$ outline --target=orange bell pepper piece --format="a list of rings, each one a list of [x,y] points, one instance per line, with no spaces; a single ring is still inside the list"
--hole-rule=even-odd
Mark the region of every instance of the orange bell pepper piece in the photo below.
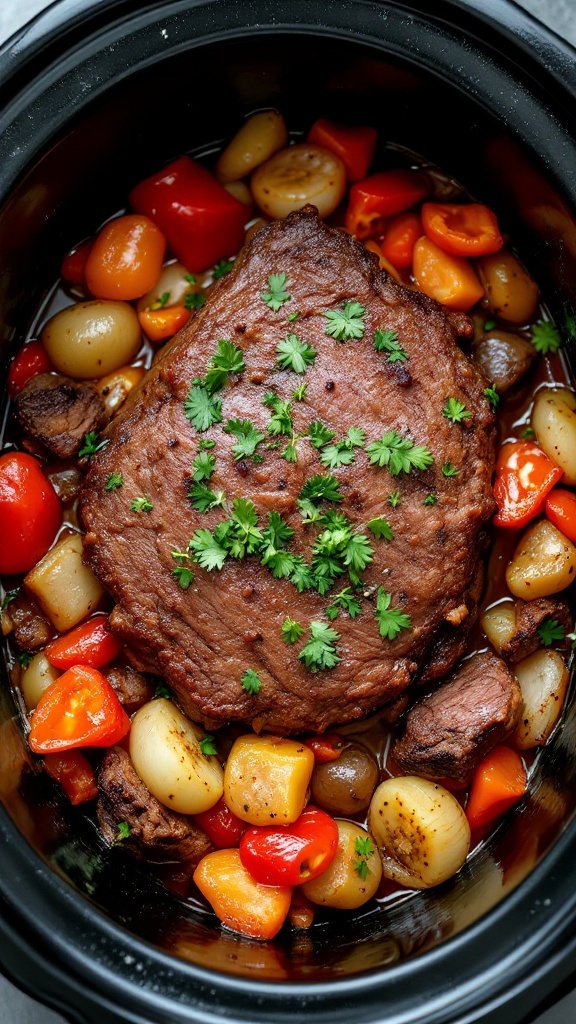
[[[199,863],[194,873],[194,881],[211,906],[219,920],[229,928],[251,938],[266,940],[272,939],[279,931],[289,912],[293,887],[263,885],[257,882],[243,866],[238,849],[221,849],[208,854]]]
[[[467,259],[447,253],[424,235],[415,244],[413,256],[413,273],[418,289],[446,306],[465,312],[482,299],[484,290],[474,269]]]
[[[520,799],[526,791],[526,771],[520,755],[514,750],[501,744],[495,748],[481,761],[474,774],[469,799],[465,810],[471,829],[481,828],[500,816]]]

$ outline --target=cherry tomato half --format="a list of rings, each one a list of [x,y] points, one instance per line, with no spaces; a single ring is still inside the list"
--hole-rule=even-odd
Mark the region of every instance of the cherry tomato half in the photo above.
[[[85,270],[86,283],[92,295],[100,299],[132,300],[141,297],[154,287],[160,275],[166,244],[165,236],[148,217],[139,215],[125,215],[111,221],[103,227],[96,239],[87,259]]]
[[[109,662],[120,653],[122,646],[115,636],[109,630],[107,616],[100,614],[81,624],[62,636],[53,641],[45,648],[44,652],[51,665],[61,669],[67,669],[75,665],[82,665],[99,668]]]
[[[545,512],[548,519],[572,542],[576,544],[576,493],[559,488],[555,488],[548,495],[545,506]]]
[[[247,823],[238,818],[228,807],[222,797],[213,807],[202,813],[195,815],[195,819],[216,848],[227,848],[236,846],[247,827]]]
[[[424,203],[422,207],[422,223],[426,236],[444,250],[453,255],[470,257],[487,255],[497,252],[502,248],[503,242],[496,217],[490,208],[481,204]]]
[[[32,341],[27,343],[19,350],[10,366],[8,377],[8,395],[13,399],[22,389],[27,382],[35,376],[41,373],[46,373],[52,371],[52,365],[42,344],[38,341]]]
[[[130,728],[130,721],[111,685],[101,673],[93,668],[77,665],[64,672],[43,694],[33,714],[29,742],[31,750],[35,753],[48,753],[82,747],[105,747],[114,745],[126,735]]]
[[[19,452],[11,452],[0,456],[0,572],[10,575],[27,572],[44,556],[51,545],[62,522],[62,510],[54,488],[44,475],[39,462],[33,456]]]
[[[292,825],[284,826],[249,827],[241,838],[239,850],[242,863],[255,880],[265,885],[280,886],[292,886],[306,882],[320,875],[332,861],[338,846],[338,828],[333,818],[319,808],[309,805]]]
[[[342,739],[338,734],[326,734],[309,738],[303,741],[312,751],[317,763],[326,763],[338,759],[345,748],[349,744]]]
[[[494,520],[495,525],[505,527],[517,528],[522,526],[539,513],[544,507],[546,496],[563,474],[563,470],[551,460],[535,443],[528,441],[505,442],[502,448],[496,464],[496,475],[493,490],[496,503],[498,507]]]

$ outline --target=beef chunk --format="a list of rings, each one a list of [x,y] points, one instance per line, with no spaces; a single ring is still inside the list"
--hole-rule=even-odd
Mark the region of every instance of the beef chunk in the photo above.
[[[335,723],[356,719],[399,697],[423,667],[447,623],[459,639],[474,612],[471,591],[481,553],[482,529],[494,510],[491,483],[495,439],[493,414],[483,393],[487,383],[456,342],[472,330],[470,319],[394,282],[379,269],[377,258],[350,236],[326,226],[309,207],[257,232],[236,261],[233,270],[216,284],[206,304],[161,355],[106,431],[110,443],[92,459],[81,497],[86,560],[117,601],[110,624],[135,653],[139,667],[164,677],[189,715],[211,727],[233,719],[285,734],[322,730]],[[215,466],[208,487],[225,492],[228,511],[236,497],[252,501],[262,531],[272,511],[280,513],[294,534],[284,543],[288,552],[309,562],[323,522],[306,525],[297,502],[305,483],[330,471],[306,436],[314,420],[319,420],[341,440],[352,426],[366,431],[366,446],[391,431],[429,449],[435,461],[429,469],[392,473],[372,463],[362,447],[354,449],[353,462],[333,468],[343,500],[317,502],[319,514],[337,510],[371,543],[373,558],[362,572],[361,611],[354,619],[342,612],[335,622],[339,663],[329,670],[311,671],[299,658],[313,620],[325,621],[326,606],[349,582],[345,568],[325,596],[312,586],[301,593],[288,577],[276,578],[259,556],[227,557],[221,569],[194,566],[195,582],[184,590],[174,576],[173,550],[184,551],[196,530],[214,531],[230,513],[219,505],[202,513],[186,498],[200,440],[210,439]],[[185,415],[184,402],[194,379],[202,378],[221,338],[232,339],[241,348],[246,370],[232,375],[217,396],[223,420],[199,432]],[[350,299],[363,305],[363,337],[341,342],[327,334],[327,311],[341,310]],[[267,446],[272,411],[263,401],[270,391],[289,404],[297,461],[283,457],[290,436],[280,434]],[[303,375],[279,367],[277,345],[293,332],[317,352]],[[380,635],[375,605],[379,587],[391,595],[389,604],[408,615],[411,623],[392,641]],[[399,379],[385,353],[374,348],[375,330],[394,330],[409,357],[410,383]],[[236,436],[224,430],[229,419],[248,420],[265,436],[256,453],[262,461],[235,457]],[[286,273],[289,298],[276,313],[263,298],[271,274]],[[461,424],[452,424],[442,413],[448,395],[463,401],[471,416]],[[366,524],[376,516],[389,520],[394,536],[390,542],[372,537]],[[298,643],[287,645],[280,628],[287,614],[306,629]],[[260,692],[247,692],[240,681],[248,669],[259,675]],[[123,488],[107,492],[104,485],[111,471],[123,474]],[[131,511],[131,503],[144,495],[153,507],[146,513]],[[447,671],[454,664],[461,646],[453,643],[443,661]],[[306,383],[306,401],[293,400],[298,383]],[[392,509],[386,499],[398,488],[401,504]],[[456,477],[441,472],[445,462],[457,468]],[[436,494],[435,504],[423,505],[429,493]]]
[[[123,821],[131,828],[128,837],[122,840],[122,845],[140,858],[159,863],[180,862],[195,864],[207,853],[211,845],[205,833],[197,826],[192,818],[173,812],[158,802],[152,795],[136,773],[128,753],[122,747],[114,747],[107,750],[98,773],[99,800],[96,807],[101,831],[106,842],[111,845],[118,841],[118,824]]]
[[[501,655],[513,662],[518,662],[532,653],[542,645],[538,630],[546,620],[555,620],[564,630],[565,634],[571,631],[573,624],[573,620],[568,604],[556,598],[541,598],[525,602],[518,598],[515,602],[515,626],[513,634],[506,643],[502,645]]]
[[[58,458],[65,459],[75,456],[82,445],[85,434],[104,426],[107,419],[104,404],[96,388],[90,383],[76,381],[61,375],[49,374],[39,374],[32,378],[15,398],[16,411],[23,433],[34,441],[39,442]]]
[[[46,645],[51,639],[54,633],[54,628],[41,611],[34,598],[22,589],[7,607],[7,617],[13,628],[13,637],[20,648],[26,651],[37,651]]]
[[[127,714],[131,716],[141,707],[153,698],[155,689],[151,682],[141,673],[128,665],[108,669],[105,676],[114,689]]]
[[[505,739],[514,728],[521,714],[522,703],[520,687],[502,660],[488,652],[475,655],[464,663],[447,682],[415,705],[407,714],[404,735],[393,746],[392,757],[401,770],[435,780],[446,778],[465,781],[471,772],[490,749]]]

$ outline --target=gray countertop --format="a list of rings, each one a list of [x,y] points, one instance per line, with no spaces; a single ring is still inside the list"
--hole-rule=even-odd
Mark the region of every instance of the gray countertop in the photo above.
[[[64,1018],[41,1005],[21,992],[0,975],[0,1021],[4,1024],[65,1024]],[[576,0],[519,0],[519,5],[538,18],[576,47]],[[0,43],[36,14],[49,5],[45,0],[4,0],[0,10]],[[537,1019],[533,1024],[568,1024],[576,1019],[576,991],[574,991]]]

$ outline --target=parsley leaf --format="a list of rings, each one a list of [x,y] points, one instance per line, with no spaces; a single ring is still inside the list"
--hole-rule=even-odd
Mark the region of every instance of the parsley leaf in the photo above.
[[[387,360],[391,363],[408,360],[409,356],[401,346],[398,340],[398,335],[396,331],[388,330],[378,330],[374,332],[373,347],[378,351],[385,351],[387,354]]]
[[[193,570],[186,565],[179,564],[181,565],[176,565],[171,574],[178,582],[180,587],[185,590],[191,585],[195,578]]]
[[[375,851],[375,847],[369,835],[364,836],[357,836],[355,840],[355,851],[359,858],[357,861],[354,861],[354,869],[361,879],[365,880],[371,872],[367,862],[370,857]]]
[[[152,504],[148,498],[144,496],[141,496],[133,500],[130,507],[131,511],[142,513],[149,513],[152,509]]]
[[[448,397],[442,412],[444,417],[454,424],[458,424],[470,418],[471,417],[471,413],[462,402],[453,397]]]
[[[341,660],[334,643],[340,639],[340,634],[330,626],[318,620],[310,622],[310,639],[299,653],[299,659],[313,672],[334,668]]]
[[[5,593],[0,603],[0,611],[4,611],[12,601],[14,601],[18,596],[19,592],[19,588],[11,590]]]
[[[130,825],[125,821],[120,821],[117,826],[117,836],[116,843],[119,843],[126,839],[130,837],[131,831]]]
[[[233,266],[233,262],[226,259],[222,259],[214,266],[213,271],[213,279],[217,280],[228,274],[232,270]]]
[[[191,291],[184,294],[184,308],[187,310],[198,310],[206,303],[206,296],[202,291],[194,292]]]
[[[493,384],[488,387],[484,389],[483,394],[487,399],[493,410],[495,410],[498,408],[500,401],[500,396],[497,391],[495,386]]]
[[[106,491],[112,491],[122,487],[123,483],[123,479],[122,474],[116,473],[110,473],[106,479],[105,488]]]
[[[273,392],[268,392],[263,399],[263,404],[272,410],[272,415],[267,427],[267,431],[274,436],[283,435],[291,435],[293,432],[293,423],[291,414],[292,404],[290,401],[283,401]]]
[[[285,289],[288,282],[287,274],[283,273],[278,274],[273,274],[268,277],[268,289],[261,293],[260,297],[274,312],[278,312],[284,303],[290,299],[291,297]]]
[[[206,389],[211,395],[220,390],[227,384],[229,373],[238,374],[244,372],[245,364],[242,350],[232,342],[226,339],[218,339],[217,348],[209,363],[203,384]]]
[[[448,478],[457,476],[459,474],[459,470],[451,463],[448,461],[441,466],[441,471],[444,476]]]
[[[299,374],[305,373],[306,367],[313,364],[317,354],[313,346],[303,341],[295,334],[291,332],[286,338],[279,342],[276,349],[277,355],[277,363],[283,369],[290,369]]]
[[[484,323],[483,327],[484,331],[489,331],[493,330],[496,326],[496,321],[492,320],[488,320]]]
[[[315,475],[304,484],[299,494],[298,505],[300,508],[300,501],[309,500],[314,506],[323,500],[330,502],[338,502],[342,500],[343,496],[339,489],[339,481],[333,476],[329,474],[324,476],[320,475]]]
[[[184,403],[184,412],[186,417],[199,432],[203,432],[213,425],[222,421],[222,404],[221,399],[213,397],[204,387],[193,384],[190,388]]]
[[[109,439],[98,440],[99,434],[95,431],[90,431],[84,436],[83,445],[78,452],[78,458],[89,458],[109,444]]]
[[[262,684],[260,679],[256,672],[249,668],[242,676],[240,681],[243,689],[250,695],[256,695],[259,693]]]
[[[564,628],[560,625],[558,621],[554,619],[546,619],[537,630],[537,632],[544,647],[550,647],[554,641],[563,641],[565,636]]]
[[[326,615],[331,620],[336,619],[341,609],[346,611],[351,618],[355,618],[360,613],[361,609],[360,603],[356,598],[351,587],[346,587],[341,592],[334,596],[331,603],[326,609]]]
[[[199,747],[202,754],[207,757],[217,755],[217,749],[214,740],[214,736],[207,734],[199,740]]]
[[[365,329],[363,318],[365,314],[365,309],[358,301],[349,301],[340,309],[324,311],[323,315],[329,321],[325,329],[326,334],[333,337],[338,341],[344,342],[353,339],[363,339]]]
[[[389,640],[394,640],[403,629],[409,629],[411,626],[411,620],[410,616],[399,609],[390,607],[391,599],[391,594],[381,586],[378,589],[375,610],[375,616],[379,624],[379,632],[382,637]]]
[[[216,492],[209,488],[206,483],[192,481],[187,495],[195,509],[201,513],[205,513],[213,508],[224,504],[225,500],[225,491],[219,491]]]
[[[163,309],[167,304],[170,298],[171,293],[170,291],[166,291],[161,294],[157,296],[156,300],[153,302],[149,308],[153,310]]]
[[[21,651],[18,656],[18,661],[21,667],[24,669],[28,667],[34,656],[31,652],[25,651]]]
[[[162,683],[157,685],[155,689],[154,696],[156,698],[172,699],[173,695],[171,690],[164,684]]]
[[[381,439],[370,444],[366,450],[369,456],[371,464],[381,467],[387,466],[391,475],[396,476],[403,472],[407,474],[413,469],[423,470],[431,466],[434,460],[429,450],[423,446],[417,446],[408,438],[403,438],[393,429],[385,433]]]
[[[360,427],[350,427],[345,438],[325,447],[321,452],[319,458],[321,463],[326,467],[332,469],[336,468],[341,465],[351,465],[355,460],[355,454],[353,449],[364,445],[365,441],[365,433]]]
[[[293,392],[292,397],[294,401],[305,401],[306,395],[307,386],[305,383],[301,383]]]
[[[214,440],[207,438],[202,438],[198,440],[198,451],[206,451],[214,448],[216,443]]]
[[[435,505],[437,502],[437,496],[433,493],[429,493],[426,497],[423,502],[424,505],[429,506]]]
[[[232,446],[232,452],[236,460],[253,456],[259,443],[265,439],[266,434],[256,429],[251,421],[234,418],[228,420],[223,429],[225,433],[234,435],[237,440]]]
[[[229,521],[216,528],[215,535],[221,544],[222,542],[230,555],[235,558],[240,559],[244,558],[246,554],[254,554],[262,544],[262,532],[257,526],[258,518],[254,504],[249,499],[235,498],[232,504],[232,511]]]
[[[562,343],[559,334],[554,324],[547,321],[540,320],[532,327],[532,344],[538,353],[545,355],[549,353],[556,354]]]
[[[209,571],[216,569],[222,569],[227,556],[227,551],[216,539],[214,535],[207,529],[197,529],[189,543],[190,551],[194,553],[191,556],[192,560]]]
[[[390,524],[385,518],[378,517],[372,519],[366,523],[366,526],[376,539],[384,539],[390,541],[393,539],[394,535]]]
[[[394,491],[389,494],[388,498],[388,502],[392,508],[396,508],[400,504],[401,500],[401,491]]]
[[[287,321],[289,322],[293,322],[297,320],[300,316],[301,315],[300,311],[295,311],[293,312],[287,316]]]
[[[304,627],[297,621],[286,615],[281,628],[283,638],[287,644],[294,644],[300,637],[304,631]]]
[[[334,432],[327,427],[320,421],[317,420],[311,422],[308,428],[307,438],[313,446],[314,448],[319,449],[330,442],[334,436]]]
[[[373,560],[373,549],[368,539],[364,534],[357,533],[352,535],[346,544],[344,558],[344,564],[350,567],[357,572],[363,571]]]
[[[209,480],[213,473],[215,468],[215,457],[205,451],[200,451],[196,458],[192,462],[193,474],[193,481],[198,482],[205,480]]]
[[[521,439],[532,439],[536,436],[534,431],[532,427],[528,426],[524,428],[521,434]]]

